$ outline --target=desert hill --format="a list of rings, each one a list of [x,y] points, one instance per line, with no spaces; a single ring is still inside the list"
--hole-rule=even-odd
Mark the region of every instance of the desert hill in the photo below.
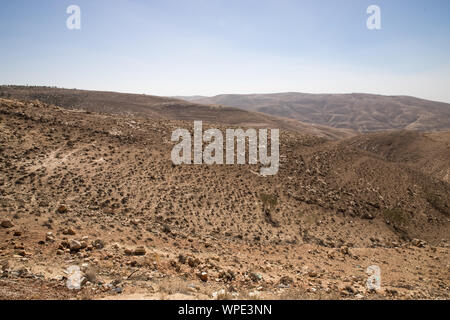
[[[200,104],[173,98],[145,95],[110,92],[55,88],[51,87],[9,86],[0,86],[0,97],[8,97],[23,100],[35,100],[69,109],[73,109],[101,113],[125,115],[132,115],[156,119],[184,120],[188,121],[201,120],[207,122],[219,122],[225,124],[249,127],[270,127],[286,129],[305,133],[332,139],[347,137],[354,135],[352,130],[334,128],[321,125],[312,125],[295,120],[273,116],[264,113],[247,111],[235,108]]]
[[[380,156],[389,161],[408,165],[418,170],[448,183],[450,182],[450,131],[434,132],[400,131],[392,132],[380,132],[357,136],[349,141],[349,144]]]
[[[293,93],[261,94],[227,94],[210,97],[182,97],[190,102],[230,106],[245,110],[263,112],[271,115],[294,119],[307,123],[323,125],[338,128],[350,129],[360,132],[367,132],[384,130],[403,129],[429,131],[450,129],[450,104],[425,100],[407,96],[388,96],[365,94],[308,94],[291,92]]]
[[[416,166],[371,150],[365,136],[335,141],[281,129],[280,170],[276,176],[259,177],[259,165],[173,165],[170,159],[172,131],[181,127],[193,130],[191,121],[154,118],[137,114],[120,114],[63,108],[41,102],[0,99],[0,267],[0,296],[4,298],[30,297],[34,292],[45,292],[47,298],[88,298],[111,297],[118,294],[136,298],[212,298],[220,292],[221,298],[448,298],[449,217],[448,213],[450,185]],[[82,266],[87,281],[78,293],[65,288],[64,269],[74,264]],[[383,289],[375,293],[366,289],[366,267],[376,264],[382,269]],[[208,125],[224,130],[228,127],[219,121]],[[432,137],[446,140],[448,136],[433,132]],[[277,201],[273,206],[266,205],[267,196]]]

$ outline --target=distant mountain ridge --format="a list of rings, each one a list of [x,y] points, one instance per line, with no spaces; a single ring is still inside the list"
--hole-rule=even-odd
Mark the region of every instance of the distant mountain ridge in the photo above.
[[[44,103],[58,106],[68,109],[78,109],[93,112],[124,115],[137,115],[141,117],[155,119],[180,120],[190,121],[199,120],[212,123],[218,123],[235,126],[248,127],[260,127],[284,129],[331,139],[336,139],[353,136],[356,132],[346,129],[338,129],[326,126],[308,124],[297,120],[273,116],[266,113],[242,110],[238,108],[207,105],[174,98],[140,94],[133,94],[113,92],[84,90],[34,86],[0,86],[0,98],[12,98],[20,100],[38,100]]]
[[[388,96],[358,93],[350,94],[313,94],[288,92],[286,93],[264,94],[225,94],[212,97],[180,97],[188,101],[196,103],[230,106],[249,111],[256,111],[287,118],[294,119],[307,123],[323,125],[343,129],[350,129],[360,132],[367,132],[404,129],[425,131],[446,130],[450,129],[450,104],[432,101],[406,96]]]

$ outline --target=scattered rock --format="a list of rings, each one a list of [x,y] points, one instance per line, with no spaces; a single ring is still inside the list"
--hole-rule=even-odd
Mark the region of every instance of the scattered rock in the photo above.
[[[356,293],[357,292],[355,288],[350,285],[346,285],[340,289],[340,291],[341,295],[345,295],[344,296],[348,295],[352,295]]]
[[[64,236],[65,235],[75,235],[76,233],[73,229],[69,228],[63,231]]]
[[[427,244],[427,242],[423,240],[417,239],[413,239],[412,241],[411,239],[411,244],[414,246],[421,248],[424,248]]]
[[[70,250],[74,252],[79,251],[82,247],[82,246],[80,242],[76,240],[72,240],[70,243]]]
[[[46,241],[49,242],[53,242],[55,241],[55,237],[53,236],[52,232],[48,232],[46,235]]]
[[[200,280],[204,281],[202,282],[207,282],[208,280],[208,274],[205,272],[201,272],[199,275]]]
[[[178,260],[181,264],[185,264],[187,260],[186,256],[185,256],[181,254],[180,255],[179,253]]]
[[[398,295],[398,291],[396,289],[390,288],[386,288],[385,291],[385,293],[389,295],[394,296]]]
[[[309,273],[308,271],[308,276],[312,278],[314,278],[318,277],[318,273],[314,271],[310,271]]]
[[[364,219],[370,220],[374,219],[374,216],[371,214],[367,212],[365,212],[361,217]]]
[[[191,256],[188,260],[188,265],[193,268],[197,267],[200,263],[200,260],[197,258],[191,258]]]
[[[287,276],[283,276],[279,281],[280,284],[285,286],[289,286],[293,284],[294,282],[294,281],[291,277]]]
[[[97,249],[103,249],[105,247],[105,243],[104,241],[100,239],[97,239],[92,242],[92,246]]]
[[[253,292],[249,292],[248,295],[250,298],[258,298],[260,296],[260,292],[256,291],[251,291]]]
[[[7,220],[5,220],[1,222],[1,226],[4,228],[12,228],[14,226],[11,221]]]
[[[226,296],[226,292],[225,289],[222,289],[216,292],[213,292],[212,295],[213,299],[217,300],[221,299],[221,298]]]
[[[116,287],[112,289],[112,292],[117,294],[121,294],[123,291],[124,290],[120,287]]]
[[[142,246],[139,247],[134,250],[134,255],[138,256],[142,256],[146,254],[146,251],[144,247]]]
[[[63,214],[63,213],[67,213],[68,210],[66,206],[62,205],[58,207],[57,212]]]
[[[258,282],[258,281],[262,280],[262,276],[260,274],[254,273],[250,273],[249,275],[251,280],[254,282]]]
[[[140,219],[135,219],[131,220],[131,222],[132,224],[138,226],[136,225],[140,224]]]
[[[70,248],[70,244],[67,240],[63,240],[62,242],[61,240],[60,248],[62,249],[66,248]]]
[[[342,254],[347,255],[349,254],[349,250],[348,246],[342,246],[340,249],[340,251]]]
[[[233,282],[231,281],[235,280],[235,273],[231,270],[227,270],[229,271],[223,271],[219,274],[219,278],[223,280],[225,282]]]
[[[16,254],[22,257],[30,256],[32,254],[24,250],[20,250],[16,252]]]

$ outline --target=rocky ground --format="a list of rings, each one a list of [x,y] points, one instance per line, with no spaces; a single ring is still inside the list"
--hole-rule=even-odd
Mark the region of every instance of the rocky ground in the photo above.
[[[354,140],[331,141],[288,131],[281,132],[281,159],[279,175],[268,177],[258,176],[259,165],[173,165],[170,159],[172,130],[179,127],[192,129],[192,122],[161,120],[66,109],[38,102],[0,99],[0,298],[5,299],[449,299],[449,204],[450,186],[447,181],[407,164],[390,161],[383,156],[358,147]],[[381,268],[381,289],[368,291],[366,270],[372,264]],[[66,285],[70,266],[79,266],[84,279],[80,290],[69,290]],[[270,209],[263,200],[266,194],[277,201]],[[218,123],[210,126],[225,129]]]

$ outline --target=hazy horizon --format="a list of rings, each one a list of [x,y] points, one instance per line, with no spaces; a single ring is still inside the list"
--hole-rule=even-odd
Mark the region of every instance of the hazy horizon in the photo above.
[[[12,86],[47,87],[51,88],[54,87],[58,89],[93,91],[116,92],[116,93],[144,95],[156,96],[174,98],[182,99],[184,97],[198,97],[211,98],[216,96],[227,95],[261,95],[282,94],[286,94],[290,93],[295,94],[327,95],[345,95],[358,94],[377,95],[389,97],[409,97],[437,102],[450,104],[450,102],[443,101],[424,98],[419,96],[405,95],[396,94],[388,95],[366,92],[322,92],[316,93],[296,91],[263,92],[247,92],[241,93],[227,92],[210,95],[193,94],[191,95],[158,95],[147,92],[130,92],[118,90],[110,90],[86,88],[75,88],[61,87],[50,85],[41,85],[19,84],[0,84],[0,86]]]
[[[415,97],[450,103],[450,67],[449,63],[450,41],[450,3],[443,0],[421,1],[351,0],[341,4],[330,0],[318,1],[253,1],[210,1],[194,0],[181,2],[173,0],[159,1],[125,0],[115,2],[113,7],[108,1],[33,1],[20,0],[1,3],[0,20],[0,32],[6,46],[0,53],[0,83],[19,85],[39,85],[166,96],[178,96],[294,92],[331,94],[361,93]],[[81,8],[81,30],[70,30],[66,27],[67,9],[73,3]],[[369,30],[366,25],[368,5],[377,4],[381,10],[381,30]]]

